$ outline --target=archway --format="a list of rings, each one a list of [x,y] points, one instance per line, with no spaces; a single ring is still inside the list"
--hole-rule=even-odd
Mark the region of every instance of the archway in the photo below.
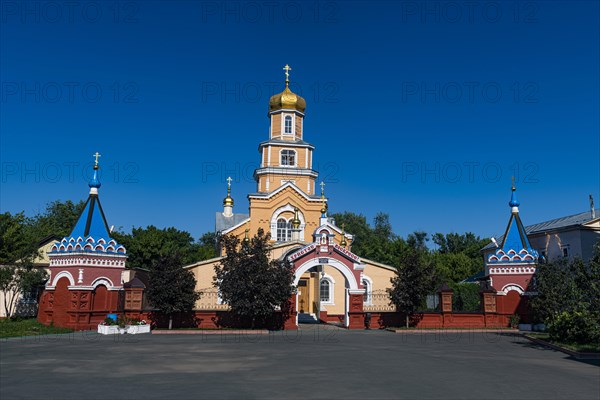
[[[54,291],[54,298],[52,306],[53,311],[52,316],[52,320],[55,326],[66,327],[69,322],[68,307],[69,309],[70,294],[68,287],[70,284],[68,277],[62,277],[56,281],[56,285]]]
[[[298,289],[294,299],[298,313],[296,319],[296,324],[304,322],[315,322],[319,321],[336,324],[349,328],[356,328],[356,323],[351,327],[351,311],[362,314],[363,295],[364,290],[358,280],[360,275],[343,257],[327,253],[327,257],[312,257],[297,261],[295,265],[294,284]],[[362,320],[362,315],[358,317]]]
[[[105,285],[101,284],[96,287],[93,293],[93,306],[92,308],[94,312],[106,311],[108,309],[107,305],[108,295],[108,291]]]

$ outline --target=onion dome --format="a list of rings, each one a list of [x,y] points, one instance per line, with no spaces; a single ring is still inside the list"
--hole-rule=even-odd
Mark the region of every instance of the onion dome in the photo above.
[[[513,213],[518,213],[518,208],[520,205],[520,203],[517,198],[516,193],[516,188],[514,184],[514,178],[513,176],[512,190],[511,199],[508,204],[511,208]]]
[[[249,243],[250,241],[249,236],[249,232],[248,223],[246,223],[246,226],[244,236],[243,242],[245,243]]]
[[[298,95],[292,92],[289,87],[289,71],[291,68],[287,65],[282,69],[286,70],[286,85],[284,91],[280,93],[274,95],[270,98],[269,105],[269,111],[271,112],[283,109],[292,109],[304,113],[306,107],[306,103],[305,99]]]
[[[298,212],[299,212],[298,208],[295,208],[294,211],[294,217],[291,222],[292,228],[297,230],[298,229],[299,229],[301,222],[299,218]]]
[[[229,206],[233,207],[234,203],[234,201],[230,194],[229,190],[228,189],[228,193],[226,198],[224,198],[223,203],[224,206]]]
[[[320,211],[322,215],[321,217],[324,218],[327,216],[326,214],[328,210],[328,208],[327,204],[325,200],[325,194],[324,190],[325,184],[324,182],[321,182],[320,187],[321,185],[321,195],[322,207]]]
[[[327,204],[324,202],[322,207],[320,211],[322,215],[322,217],[325,217],[327,212]]]
[[[305,99],[298,95],[294,93],[289,89],[288,82],[286,82],[286,86],[283,92],[274,95],[270,98],[269,105],[269,111],[275,111],[283,109],[291,109],[299,111],[304,113],[306,107],[306,103]]]
[[[342,226],[342,238],[340,244],[341,246],[345,248],[347,245],[347,241],[345,235],[345,223],[343,223]]]
[[[90,194],[97,194],[98,192],[98,188],[100,188],[101,184],[99,180],[98,171],[99,170],[98,159],[100,155],[97,151],[94,155],[95,159],[95,164],[93,167],[94,172],[92,177],[88,184],[90,188]]]
[[[229,176],[227,180],[228,182],[227,195],[224,199],[223,202],[223,206],[226,207],[228,206],[233,207],[234,205],[234,201],[232,197],[231,196],[231,184],[232,178],[230,177]]]

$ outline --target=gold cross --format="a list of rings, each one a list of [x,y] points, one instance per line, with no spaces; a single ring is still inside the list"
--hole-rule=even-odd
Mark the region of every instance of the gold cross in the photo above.
[[[284,68],[282,69],[286,71],[285,73],[286,77],[286,83],[289,82],[289,71],[293,69],[287,64],[286,64]]]
[[[512,189],[515,189],[515,177],[513,176],[511,177],[512,183]]]
[[[228,183],[228,188],[230,188],[232,179],[233,178],[229,177],[226,179]]]
[[[323,181],[320,183],[321,189],[321,193],[322,197],[324,195],[324,191],[325,183]]]
[[[95,166],[98,166],[98,160],[100,156],[101,158],[101,155],[97,152],[92,156],[95,157]]]

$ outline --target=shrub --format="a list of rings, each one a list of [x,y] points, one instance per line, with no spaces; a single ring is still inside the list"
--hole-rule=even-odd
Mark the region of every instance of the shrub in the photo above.
[[[551,339],[560,342],[582,344],[597,343],[600,339],[600,323],[598,320],[598,316],[586,310],[579,311],[565,311],[560,314],[549,324],[547,329]]]
[[[476,311],[480,310],[480,289],[479,285],[470,283],[450,283],[449,285],[453,290],[453,310],[458,312],[463,311]]]
[[[520,315],[516,314],[514,314],[509,317],[509,322],[510,326],[514,328],[518,326],[520,321]]]

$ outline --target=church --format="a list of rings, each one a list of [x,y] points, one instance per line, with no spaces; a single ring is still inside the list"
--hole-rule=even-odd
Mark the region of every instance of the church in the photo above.
[[[292,300],[296,314],[286,325],[286,329],[297,329],[299,322],[321,321],[338,324],[351,329],[364,328],[364,311],[393,311],[385,297],[373,294],[384,294],[395,272],[393,267],[362,258],[351,252],[353,237],[328,216],[328,199],[325,195],[325,182],[317,183],[318,172],[313,169],[313,154],[316,147],[309,142],[310,134],[305,135],[304,117],[307,105],[305,99],[291,91],[289,77],[291,69],[287,64],[284,68],[286,77],[284,90],[270,98],[268,115],[269,119],[269,137],[259,143],[260,165],[255,171],[256,191],[247,195],[249,203],[248,213],[235,213],[230,178],[227,184],[227,194],[223,201],[223,210],[216,212],[215,225],[218,236],[233,235],[241,239],[254,235],[260,229],[271,233],[272,257],[291,261],[295,272],[294,284],[297,288],[297,293]],[[185,267],[194,273],[197,283],[197,289],[204,294],[197,303],[197,313],[204,315],[201,321],[210,321],[209,315],[215,310],[226,310],[227,306],[220,302],[217,289],[213,287],[214,268],[221,260],[222,254],[218,258],[202,261]]]
[[[232,235],[242,240],[254,236],[260,229],[271,234],[271,258],[290,261],[293,268],[295,293],[290,297],[291,315],[281,320],[275,328],[294,330],[302,323],[324,322],[352,329],[364,329],[368,313],[372,316],[370,327],[377,328],[402,325],[402,317],[390,303],[387,291],[395,274],[394,267],[360,257],[352,252],[353,235],[328,216],[329,200],[325,193],[325,182],[318,183],[318,172],[313,169],[313,153],[316,149],[309,141],[310,127],[305,135],[306,100],[290,90],[289,72],[291,68],[285,65],[285,89],[270,98],[268,115],[269,121],[268,137],[259,143],[260,163],[254,174],[257,190],[246,195],[250,206],[241,213],[235,213],[234,188],[229,177],[222,209],[214,214],[217,237]],[[84,209],[70,235],[47,245],[48,271],[50,275],[39,302],[38,319],[42,323],[79,329],[93,329],[110,313],[123,313],[129,317],[157,321],[161,318],[160,310],[153,310],[146,300],[147,273],[126,268],[127,249],[112,237],[99,197],[99,156],[96,152],[93,178],[89,183],[89,195]],[[600,237],[600,221],[592,205],[590,213],[561,218],[527,227],[523,225],[513,182],[508,225],[502,237],[483,249],[485,268],[479,280],[486,283],[481,291],[481,312],[460,313],[452,310],[452,292],[446,285],[439,290],[439,311],[420,313],[414,325],[420,328],[508,326],[510,316],[515,313],[526,315],[525,299],[534,273],[547,254],[571,255],[570,251],[585,250]],[[228,305],[223,303],[214,284],[215,268],[225,256],[220,248],[218,257],[185,266],[196,278],[196,290],[202,294],[196,303],[191,317],[175,324],[205,328],[230,327],[232,320]]]

